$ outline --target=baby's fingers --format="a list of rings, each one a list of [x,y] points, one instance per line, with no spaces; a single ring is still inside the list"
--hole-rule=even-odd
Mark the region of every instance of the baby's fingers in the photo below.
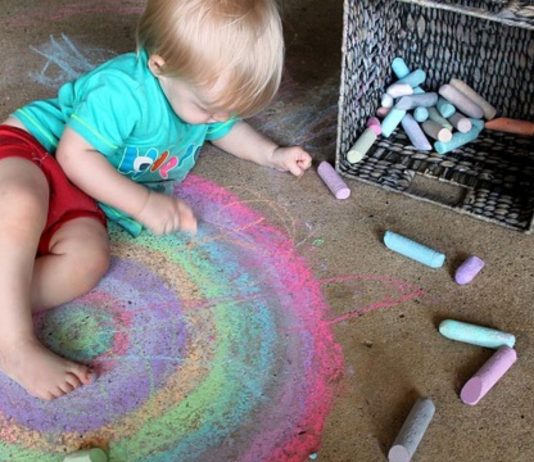
[[[306,153],[303,154],[302,158],[301,158],[297,160],[297,163],[302,170],[305,170],[311,167],[312,163],[312,160],[310,155]]]
[[[289,163],[288,168],[290,172],[291,173],[295,176],[300,176],[304,173],[304,169],[302,169],[298,163],[298,161],[293,162]]]
[[[180,220],[180,224],[179,229],[188,232],[195,234],[197,230],[197,220],[193,212],[190,207],[184,204],[180,204],[179,207]]]

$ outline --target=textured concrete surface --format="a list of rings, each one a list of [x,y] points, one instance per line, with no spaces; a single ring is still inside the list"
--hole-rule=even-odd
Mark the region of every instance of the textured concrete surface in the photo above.
[[[411,199],[351,181],[352,198],[337,202],[322,184],[314,169],[300,179],[255,167],[208,149],[194,172],[229,188],[252,188],[263,200],[253,205],[276,224],[287,225],[278,217],[273,203],[289,212],[295,243],[320,281],[331,312],[336,339],[341,344],[345,358],[345,375],[338,385],[334,406],[326,422],[317,460],[333,462],[376,462],[383,459],[417,396],[432,396],[436,405],[436,415],[413,460],[439,462],[526,462],[534,459],[534,402],[531,391],[534,377],[533,310],[534,239],[526,236]],[[334,160],[336,111],[340,56],[342,1],[309,1],[284,1],[287,44],[287,72],[282,94],[271,110],[251,121],[282,143],[304,143],[316,160]],[[116,2],[63,0],[2,0],[0,39],[2,70],[0,74],[0,114],[1,118],[29,99],[53,95],[53,87],[38,82],[45,60],[34,51],[48,43],[50,34],[60,38],[62,32],[83,47],[100,48],[93,53],[122,52],[132,48],[135,16],[143,2],[129,0]],[[475,408],[462,404],[457,396],[462,385],[490,356],[492,351],[446,340],[437,333],[437,324],[447,317],[499,328],[517,335],[518,363]],[[384,229],[393,229],[443,251],[448,257],[444,268],[434,271],[386,250],[380,241]],[[451,278],[459,262],[472,253],[482,257],[488,264],[472,285],[460,287]]]

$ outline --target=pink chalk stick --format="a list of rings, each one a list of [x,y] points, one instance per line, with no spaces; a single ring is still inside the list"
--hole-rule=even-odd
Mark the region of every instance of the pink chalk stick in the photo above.
[[[367,127],[373,129],[377,136],[381,135],[382,130],[381,129],[381,125],[379,119],[375,117],[370,117],[372,118],[369,118],[367,123]]]
[[[476,405],[492,388],[508,370],[514,364],[517,359],[517,354],[515,350],[507,346],[502,346],[497,351],[482,367],[475,375],[466,382],[461,391],[460,396],[461,400],[466,404],[471,405]]]
[[[345,199],[350,196],[351,192],[346,184],[339,175],[329,163],[323,160],[319,165],[317,170],[319,175],[324,182],[337,199]]]
[[[379,107],[376,112],[377,116],[381,118],[382,118],[386,117],[391,110],[391,108],[381,107]]]
[[[481,271],[485,265],[484,261],[478,257],[473,255],[464,261],[456,271],[455,276],[455,280],[458,284],[463,285],[470,283],[477,275]]]

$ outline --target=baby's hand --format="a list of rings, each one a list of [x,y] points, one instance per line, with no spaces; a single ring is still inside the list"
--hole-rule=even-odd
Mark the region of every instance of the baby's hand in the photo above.
[[[273,167],[281,171],[289,171],[296,176],[301,176],[304,172],[307,169],[311,166],[312,158],[305,150],[298,146],[293,146],[289,147],[279,147],[274,150],[272,156]]]
[[[148,198],[143,208],[135,218],[154,234],[157,235],[169,234],[180,230],[195,233],[197,229],[197,221],[190,207],[183,201],[174,197],[152,191],[149,191]]]

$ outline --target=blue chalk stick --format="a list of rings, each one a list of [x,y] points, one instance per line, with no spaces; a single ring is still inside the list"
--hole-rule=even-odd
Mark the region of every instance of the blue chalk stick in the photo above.
[[[473,127],[479,129],[477,130],[482,131],[484,128],[484,121],[481,119],[470,118],[470,122],[471,121]]]
[[[384,244],[390,249],[407,257],[433,268],[438,268],[444,265],[445,259],[445,255],[442,253],[417,242],[413,241],[406,237],[388,230],[384,236]]]
[[[459,132],[455,132],[452,138],[449,142],[445,142],[437,141],[434,143],[434,147],[437,152],[442,155],[454,150],[466,144],[475,140],[479,135],[484,124],[483,122],[476,119],[470,119],[473,123],[473,127],[469,132],[463,133]]]
[[[382,135],[387,138],[390,136],[402,120],[406,114],[406,110],[401,110],[393,107],[387,115],[382,122],[381,126],[382,130]]]
[[[429,117],[429,112],[427,108],[423,107],[417,107],[414,112],[413,116],[417,122],[421,123],[426,121]]]
[[[391,66],[394,73],[398,79],[402,79],[410,74],[410,70],[403,59],[400,57],[396,57],[392,62]],[[414,87],[414,94],[422,94],[426,92],[418,86]]]
[[[409,95],[401,97],[396,103],[395,106],[396,108],[405,110],[409,110],[413,109],[417,107],[428,107],[433,106],[437,103],[438,99],[437,93],[430,92],[414,95]]]
[[[439,333],[450,339],[489,348],[497,349],[503,346],[514,347],[516,339],[514,335],[494,329],[477,325],[448,319],[441,322],[439,326]]]
[[[399,57],[396,57],[392,62],[391,66],[394,73],[398,79],[401,79],[405,77],[409,74],[410,74],[410,71],[403,58]]]
[[[417,69],[406,76],[398,80],[398,83],[404,83],[408,84],[414,88],[418,87],[419,85],[423,84],[426,78],[426,74],[423,70],[419,69]]]
[[[438,101],[436,105],[437,108],[439,112],[444,118],[448,118],[452,116],[456,111],[456,110],[455,106],[454,106],[442,97],[439,97]]]

